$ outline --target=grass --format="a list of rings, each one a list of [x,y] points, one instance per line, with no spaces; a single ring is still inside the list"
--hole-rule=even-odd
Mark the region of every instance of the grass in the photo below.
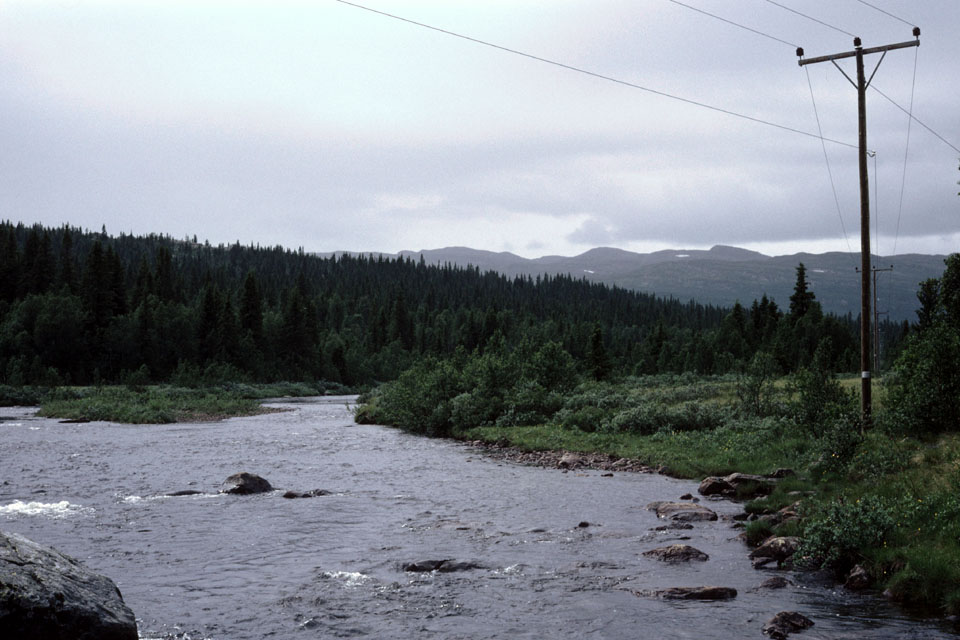
[[[254,415],[268,412],[259,405],[262,399],[274,397],[296,397],[323,395],[325,391],[342,392],[342,388],[335,385],[328,389],[321,383],[317,385],[302,383],[281,382],[265,384],[232,383],[197,389],[165,385],[145,386],[118,386],[71,388],[58,388],[30,397],[41,406],[37,414],[43,417],[91,421],[98,420],[134,424],[158,424],[178,422],[200,422],[224,419],[230,417]]]
[[[505,443],[526,450],[567,450],[604,453],[620,457],[637,459],[647,465],[668,467],[671,475],[686,478],[700,478],[710,475],[726,475],[736,471],[759,474],[769,473],[778,468],[794,466],[798,461],[808,460],[812,455],[806,440],[787,433],[777,419],[736,420],[713,430],[697,431],[662,431],[647,436],[628,433],[585,432],[544,425],[525,427],[478,427],[463,434],[466,438]]]

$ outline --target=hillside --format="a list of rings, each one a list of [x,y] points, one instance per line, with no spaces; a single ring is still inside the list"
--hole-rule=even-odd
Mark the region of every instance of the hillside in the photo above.
[[[817,254],[802,253],[774,257],[734,247],[716,246],[708,250],[670,250],[643,254],[612,248],[596,248],[574,257],[552,256],[530,259],[506,252],[498,253],[459,247],[420,251],[402,251],[399,255],[419,260],[421,256],[427,264],[471,265],[483,270],[493,270],[508,276],[548,274],[562,274],[683,301],[692,300],[705,304],[730,307],[738,300],[747,305],[766,294],[782,305],[786,304],[795,282],[797,264],[805,263],[812,290],[826,311],[841,315],[859,315],[859,255],[836,252]],[[878,278],[878,307],[894,321],[915,320],[917,286],[920,281],[941,275],[944,267],[942,255],[905,254],[892,257],[874,258],[874,264],[881,268],[895,267],[893,271],[879,273]]]

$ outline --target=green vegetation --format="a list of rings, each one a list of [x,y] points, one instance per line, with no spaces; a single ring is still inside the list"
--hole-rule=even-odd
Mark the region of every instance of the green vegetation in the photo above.
[[[99,420],[137,424],[156,424],[178,422],[193,422],[215,420],[236,416],[253,415],[264,412],[260,405],[260,400],[271,397],[321,395],[328,390],[321,386],[298,383],[278,383],[260,385],[226,384],[215,387],[189,388],[170,386],[145,386],[73,388],[59,388],[51,390],[40,397],[40,416],[76,420]]]
[[[38,415],[75,420],[100,420],[139,424],[155,424],[176,422],[213,420],[236,415],[253,415],[259,411],[258,400],[222,390],[206,390],[154,387],[138,390],[121,387],[107,387],[78,390],[69,390],[65,393],[54,391],[44,399]]]
[[[155,235],[140,237],[0,222],[0,386],[41,386],[125,384],[131,379],[152,384],[209,385],[223,380],[253,382],[325,380],[357,388],[395,379],[421,358],[450,359],[458,349],[485,351],[495,338],[513,350],[527,341],[538,346],[553,341],[573,359],[577,373],[600,381],[620,376],[691,372],[703,375],[731,374],[762,352],[780,374],[809,365],[817,348],[829,337],[824,356],[834,371],[856,371],[856,320],[824,314],[810,291],[791,302],[786,314],[767,296],[747,307],[737,304],[731,309],[656,297],[567,276],[507,277],[478,269],[371,256],[322,257],[276,247],[207,244]],[[893,354],[904,329],[896,323],[883,325],[888,354]]]

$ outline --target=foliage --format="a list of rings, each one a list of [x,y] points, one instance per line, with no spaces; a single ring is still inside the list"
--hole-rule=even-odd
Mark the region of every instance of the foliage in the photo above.
[[[887,398],[890,406],[894,407],[900,422],[900,427],[904,433],[936,433],[960,429],[960,335],[945,324],[939,323],[922,332],[912,335],[897,362],[892,377],[888,382]]]
[[[39,404],[41,400],[46,394],[46,389],[36,387],[20,386],[0,385],[0,406],[34,406]]]
[[[904,348],[895,365],[894,374],[888,385],[888,401],[895,409],[902,430],[907,433],[937,433],[960,430],[960,254],[954,253],[945,260],[946,268],[941,278],[922,282],[919,294],[922,305],[918,330],[910,335]]]
[[[194,420],[207,420],[236,415],[249,415],[259,411],[259,403],[255,400],[224,389],[188,389],[173,387],[151,387],[140,390],[133,390],[128,387],[104,387],[88,389],[71,396],[60,394],[52,394],[42,402],[38,415],[76,420],[98,420],[138,424],[152,424]]]
[[[806,520],[801,548],[797,554],[808,562],[843,571],[855,563],[864,549],[882,547],[887,536],[895,526],[894,510],[886,500],[877,496],[870,495],[853,500],[837,499],[830,502]]]
[[[768,352],[758,351],[753,357],[738,379],[737,388],[737,394],[740,410],[746,415],[759,417],[773,413],[776,391],[774,382],[777,371],[777,366],[773,358]]]
[[[820,432],[822,425],[834,423],[843,413],[853,409],[854,398],[846,393],[836,379],[826,359],[829,348],[829,337],[819,345],[814,355],[813,362],[809,368],[802,368],[793,374],[790,384],[790,390],[794,398],[791,408],[795,421],[814,436],[818,437],[824,435]]]
[[[820,455],[816,463],[811,469],[815,475],[820,476],[827,474],[842,474],[847,470],[863,441],[862,425],[858,411],[849,411],[838,416],[826,418],[823,424],[819,427],[820,437],[813,442]]]
[[[738,304],[731,310],[667,299],[563,276],[509,277],[476,269],[373,256],[318,256],[276,247],[207,244],[155,235],[141,237],[0,222],[0,384],[23,385],[174,383],[180,385],[206,385],[232,381],[327,381],[352,387],[394,379],[422,358],[450,359],[461,346],[467,353],[486,351],[494,341],[526,355],[522,375],[551,391],[563,392],[575,386],[584,373],[597,380],[614,380],[625,374],[730,373],[760,350],[774,353],[780,367],[788,371],[809,360],[816,342],[792,339],[797,330],[766,296],[749,309]],[[844,368],[855,366],[844,359],[856,328],[851,320],[807,313],[803,331],[835,334],[830,362]],[[540,346],[548,349],[543,355],[553,370],[536,362]]]

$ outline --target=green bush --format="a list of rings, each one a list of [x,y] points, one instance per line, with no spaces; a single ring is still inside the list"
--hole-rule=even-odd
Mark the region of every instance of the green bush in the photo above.
[[[815,474],[821,476],[828,473],[844,474],[856,455],[863,440],[862,425],[858,413],[848,412],[826,422],[821,429],[821,435],[817,442],[817,447],[820,452],[819,460],[812,469]]]
[[[554,415],[562,406],[562,398],[558,393],[548,390],[535,381],[531,380],[521,380],[505,399],[504,406],[504,411],[496,420],[497,426],[516,426],[542,424],[549,422]]]
[[[451,420],[457,429],[464,430],[476,427],[494,424],[502,409],[502,401],[496,397],[486,397],[477,393],[464,392],[450,399]]]
[[[937,433],[960,430],[960,334],[945,323],[939,323],[911,337],[897,362],[887,384],[887,398],[886,403],[903,433]]]
[[[46,390],[38,387],[22,386],[0,385],[0,406],[34,406],[39,404],[46,393]]]
[[[798,553],[800,558],[809,563],[843,572],[853,565],[861,556],[861,551],[880,547],[896,525],[895,510],[886,500],[877,496],[865,496],[857,499],[839,498],[831,501],[819,511],[810,516],[805,523],[801,547]]]
[[[585,432],[590,433],[597,431],[608,417],[608,413],[597,407],[591,406],[587,406],[573,411],[566,409],[563,410],[556,415],[556,419],[563,428],[568,429],[574,429]]]

